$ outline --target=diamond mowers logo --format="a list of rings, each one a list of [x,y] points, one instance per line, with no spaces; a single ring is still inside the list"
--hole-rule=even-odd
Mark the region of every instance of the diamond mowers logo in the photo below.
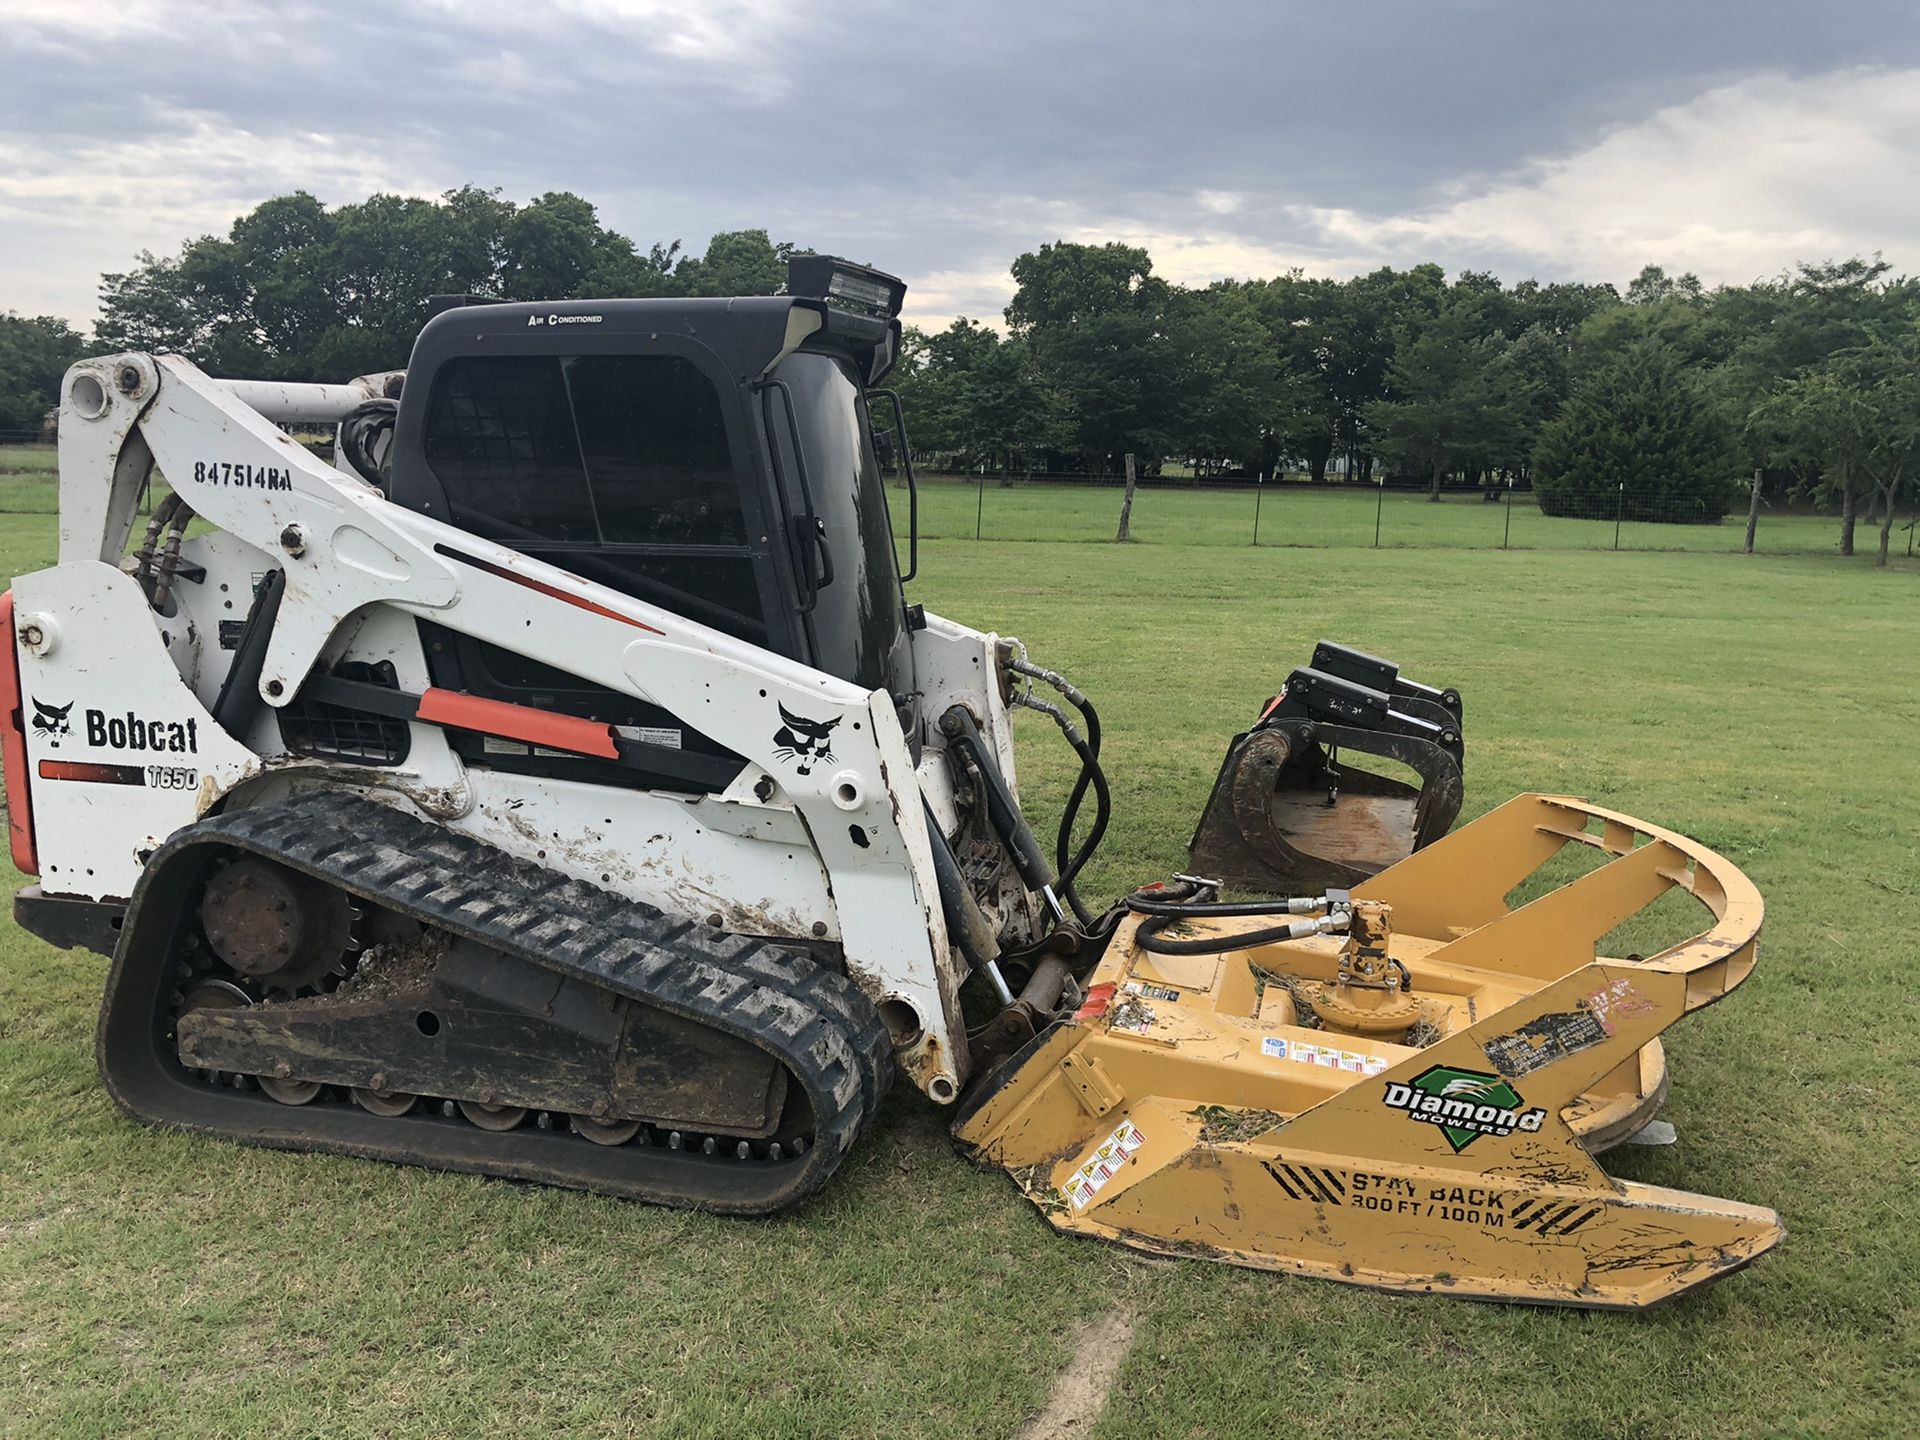
[[[1401,1110],[1414,1120],[1439,1126],[1456,1154],[1481,1136],[1505,1137],[1517,1131],[1538,1132],[1547,1113],[1542,1107],[1526,1108],[1524,1098],[1500,1075],[1435,1065],[1409,1082],[1391,1082],[1386,1085],[1385,1102],[1390,1108]]]

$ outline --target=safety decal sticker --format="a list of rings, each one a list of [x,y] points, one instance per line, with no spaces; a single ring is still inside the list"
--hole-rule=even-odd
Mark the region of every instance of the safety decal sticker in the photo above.
[[[1264,1167],[1289,1198],[1336,1206],[1347,1204],[1347,1188],[1335,1170],[1279,1161],[1263,1162]]]
[[[1622,1017],[1648,1013],[1654,1008],[1634,986],[1630,978],[1623,977],[1579,1000],[1577,1010],[1544,1014],[1508,1033],[1488,1040],[1483,1048],[1489,1060],[1501,1074],[1511,1079],[1534,1072],[1558,1060],[1600,1044],[1615,1033],[1616,1023]]]
[[[1656,1007],[1641,995],[1630,978],[1622,977],[1603,988],[1585,997],[1580,1003],[1580,1008],[1594,1017],[1607,1035],[1614,1034],[1616,1018],[1650,1013]]]
[[[1391,1064],[1386,1058],[1343,1049],[1337,1046],[1288,1039],[1284,1037],[1268,1036],[1262,1039],[1261,1050],[1264,1057],[1283,1059],[1370,1076],[1383,1072]]]
[[[1063,1191],[1070,1203],[1077,1209],[1084,1208],[1098,1192],[1145,1143],[1145,1137],[1130,1120],[1122,1123],[1094,1152],[1092,1156],[1063,1186]]]
[[[1153,1027],[1156,1018],[1153,1009],[1136,995],[1130,995],[1113,1008],[1109,1022],[1109,1029],[1144,1035]]]
[[[539,746],[525,742],[488,735],[481,735],[482,750],[485,754],[570,760],[578,760],[582,758],[579,752]]]
[[[1602,1043],[1608,1038],[1608,1031],[1596,1017],[1584,1010],[1544,1014],[1522,1025],[1514,1032],[1490,1038],[1483,1047],[1487,1058],[1502,1075],[1512,1079],[1528,1074],[1561,1059]]]
[[[1566,1203],[1524,1195],[1496,1187],[1419,1183],[1406,1177],[1304,1164],[1279,1157],[1263,1165],[1287,1198],[1323,1206],[1336,1205],[1401,1217],[1429,1219],[1486,1230],[1519,1230],[1546,1236],[1571,1234],[1601,1216],[1605,1207],[1587,1202]]]
[[[1151,984],[1137,980],[1128,980],[1122,988],[1125,993],[1167,1002],[1178,1002],[1181,992],[1168,986]]]
[[[683,731],[678,728],[623,725],[615,725],[614,729],[617,734],[629,740],[678,750],[683,748]]]
[[[1543,1107],[1527,1107],[1523,1096],[1502,1076],[1436,1064],[1409,1082],[1390,1082],[1385,1086],[1384,1103],[1417,1122],[1437,1125],[1456,1154],[1482,1136],[1507,1137],[1516,1131],[1539,1132],[1547,1113]]]

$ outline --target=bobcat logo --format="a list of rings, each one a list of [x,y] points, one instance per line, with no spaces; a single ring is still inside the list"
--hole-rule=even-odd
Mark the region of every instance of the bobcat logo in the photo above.
[[[832,762],[830,732],[840,723],[842,716],[826,721],[816,721],[796,714],[780,704],[779,711],[782,723],[772,739],[780,758],[797,760],[796,773],[802,776],[810,774],[814,764]]]
[[[74,702],[58,707],[48,705],[33,698],[33,704],[35,713],[32,722],[35,735],[47,741],[50,748],[58,748],[60,739],[70,733],[71,727],[68,718]]]

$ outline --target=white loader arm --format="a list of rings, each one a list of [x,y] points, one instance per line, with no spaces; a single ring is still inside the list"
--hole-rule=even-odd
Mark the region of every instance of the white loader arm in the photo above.
[[[60,431],[61,569],[115,565],[126,547],[147,455],[196,514],[279,562],[286,584],[257,686],[266,706],[283,707],[294,697],[345,621],[374,607],[389,606],[661,707],[758,767],[772,782],[744,800],[798,812],[827,877],[848,971],[888,1018],[907,1074],[932,1098],[951,1101],[965,1075],[966,1052],[956,993],[964,974],[946,933],[920,788],[892,700],[388,501],[310,454],[247,402],[266,399],[277,418],[329,422],[364,397],[345,386],[236,387],[212,379],[182,358],[131,354],[80,362],[66,376]],[[70,666],[98,640],[82,616],[52,616]],[[806,717],[830,743],[796,755],[782,711]],[[232,790],[226,783],[181,797],[180,825],[191,822]],[[464,724],[492,702],[443,695],[444,723]],[[212,732],[214,720],[184,686],[168,703]],[[593,723],[549,715],[554,730],[580,737]],[[35,587],[22,580],[21,609],[31,609]],[[538,728],[540,712],[523,711],[518,723]],[[23,674],[41,657],[22,653]]]

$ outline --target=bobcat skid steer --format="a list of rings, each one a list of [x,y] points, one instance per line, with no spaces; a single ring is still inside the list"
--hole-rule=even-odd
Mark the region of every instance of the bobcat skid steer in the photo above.
[[[1400,794],[1348,834],[1420,820],[1396,864],[1323,822],[1312,862],[1346,865],[1335,885],[1228,903],[1211,875],[1149,886],[1096,914],[1075,885],[1110,812],[1095,707],[1018,645],[907,603],[889,508],[874,450],[876,414],[908,455],[897,402],[875,387],[897,352],[902,284],[875,271],[809,256],[779,298],[499,304],[450,299],[420,333],[407,371],[340,385],[218,382],[179,357],[124,354],[76,364],[61,397],[59,563],[13,581],[0,657],[5,774],[20,923],[51,942],[111,954],[96,1048],[108,1091],[137,1120],[234,1141],[486,1173],[746,1216],[781,1210],[825,1185],[898,1077],[953,1113],[958,1144],[1011,1175],[1057,1227],[1141,1247],[1402,1290],[1621,1308],[1656,1302],[1741,1266],[1781,1238],[1771,1211],[1612,1179],[1592,1157],[1649,1120],[1667,1085],[1658,1034],[1740,982],[1753,965],[1762,904],[1739,872],[1690,840],[1571,799],[1527,795],[1446,836],[1458,795],[1458,724],[1359,652],[1327,649],[1259,731],[1311,763],[1304,789],[1334,818],[1379,792],[1328,783],[1329,748],[1416,755],[1438,802]],[[1078,754],[1082,773],[1050,855],[1020,813],[1010,714],[1046,712]],[[1700,936],[1651,956],[1599,957],[1599,938],[1668,890],[1689,892],[1709,914]],[[1564,846],[1604,863],[1521,906],[1507,897]],[[331,464],[292,440],[291,424],[335,429]],[[155,469],[169,487],[141,526],[142,489]]]

